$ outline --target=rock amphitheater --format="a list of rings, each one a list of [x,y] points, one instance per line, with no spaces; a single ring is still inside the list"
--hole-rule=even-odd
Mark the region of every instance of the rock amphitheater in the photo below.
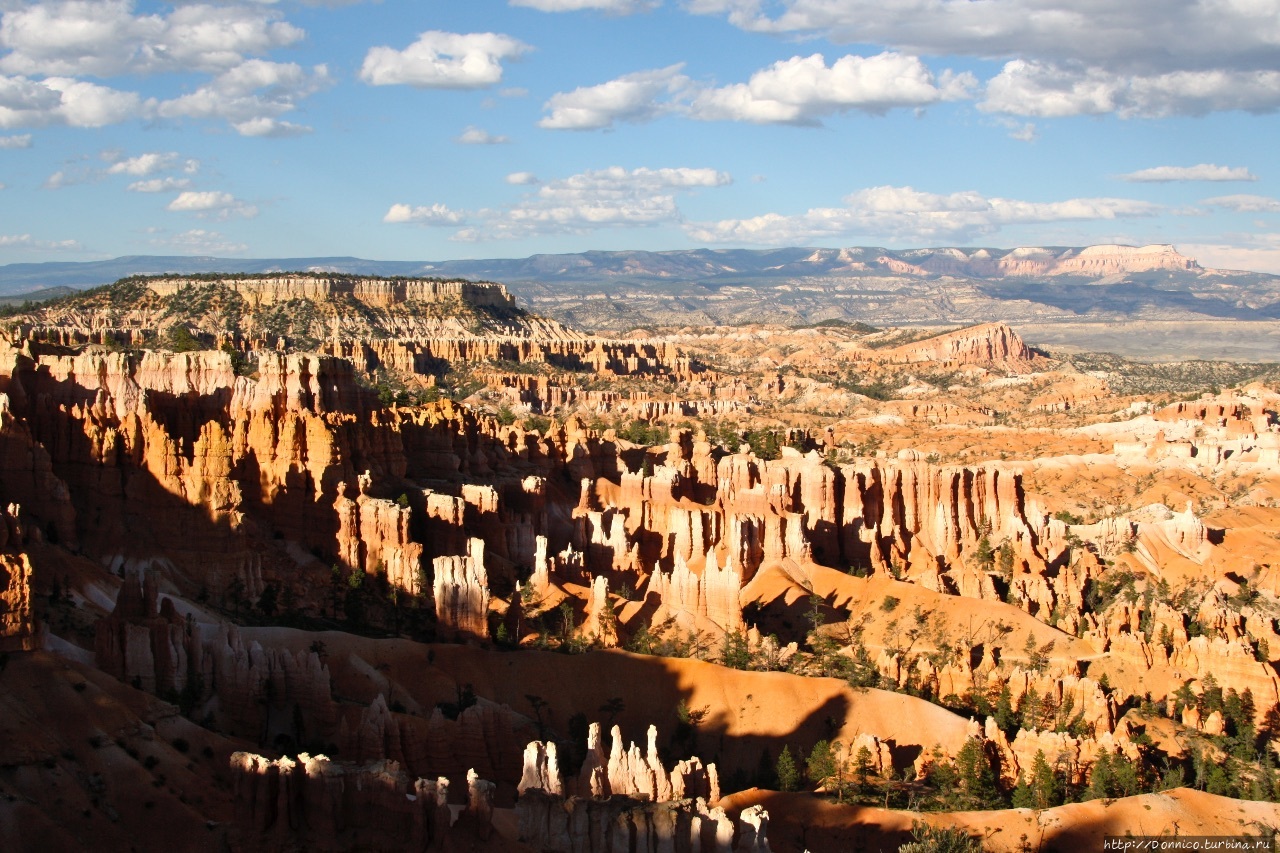
[[[0,848],[185,850],[798,851],[892,849],[931,826],[991,850],[1100,849],[1104,835],[1273,833],[1280,824],[1275,766],[1280,737],[1280,543],[1280,392],[1265,380],[1190,396],[1115,394],[1110,379],[1029,348],[1014,329],[995,323],[912,340],[838,330],[727,327],[603,340],[521,312],[498,284],[287,276],[145,280],[137,302],[94,294],[10,322],[0,358]],[[327,304],[349,298],[368,307],[363,327],[324,319]],[[171,305],[199,293],[211,308],[175,322]],[[426,302],[465,306],[465,320],[410,312]],[[295,312],[281,331],[256,318],[283,305]],[[220,325],[227,304],[241,305],[244,330]],[[175,323],[196,346],[171,352]],[[419,396],[388,402],[387,387]]]

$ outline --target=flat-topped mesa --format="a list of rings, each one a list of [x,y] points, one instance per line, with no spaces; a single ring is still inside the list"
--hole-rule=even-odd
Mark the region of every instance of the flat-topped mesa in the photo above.
[[[297,299],[322,300],[338,295],[348,295],[371,306],[382,307],[413,301],[426,302],[441,302],[457,300],[479,307],[513,307],[515,301],[502,284],[459,280],[383,278],[366,278],[309,274],[282,274],[257,276],[174,278],[166,277],[146,280],[146,286],[159,296],[174,296],[185,288],[201,287],[214,282],[230,288],[254,306]]]
[[[1077,253],[1068,253],[1058,259],[1048,273],[1055,275],[1078,274],[1102,275],[1155,270],[1196,270],[1201,267],[1194,259],[1181,255],[1172,245],[1155,244],[1139,247],[1116,245],[1099,245],[1083,248]]]

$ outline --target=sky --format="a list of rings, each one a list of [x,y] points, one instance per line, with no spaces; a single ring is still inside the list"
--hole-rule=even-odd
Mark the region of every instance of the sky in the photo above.
[[[579,0],[260,0],[158,3],[141,0],[0,0],[0,262],[83,261],[137,254],[445,260],[601,250],[794,246],[993,247],[1171,243],[1208,266],[1280,272],[1280,0]]]

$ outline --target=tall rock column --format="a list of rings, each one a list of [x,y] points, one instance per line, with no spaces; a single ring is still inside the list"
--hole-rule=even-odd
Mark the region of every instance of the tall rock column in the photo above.
[[[452,634],[462,639],[485,640],[489,639],[487,614],[489,609],[490,595],[484,563],[484,540],[473,538],[468,541],[468,554],[464,556],[437,557],[433,562],[435,607],[439,629],[446,635]]]

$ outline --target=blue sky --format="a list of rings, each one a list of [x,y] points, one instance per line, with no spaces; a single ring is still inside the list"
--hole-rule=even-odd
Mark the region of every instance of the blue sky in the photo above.
[[[1173,243],[1207,265],[1280,271],[1280,0],[632,0],[427,0],[154,3],[141,0],[0,1],[0,263],[87,260],[130,254],[204,254],[261,257],[344,255],[403,260],[522,256],[540,252],[794,245],[989,246]]]

